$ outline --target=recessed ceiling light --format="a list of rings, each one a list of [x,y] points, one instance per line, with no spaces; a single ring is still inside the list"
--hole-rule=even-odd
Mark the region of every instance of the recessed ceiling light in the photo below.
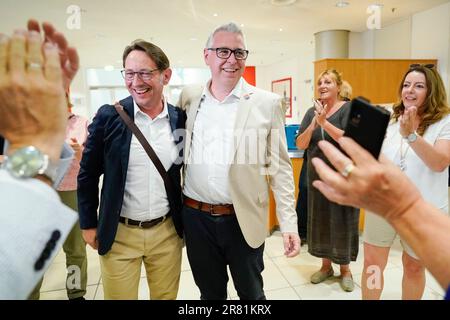
[[[105,67],[104,65],[104,70],[107,71],[113,71],[114,70],[114,66],[112,65],[106,65]]]
[[[271,0],[271,4],[275,6],[287,6],[292,4],[296,2],[298,0]]]
[[[193,37],[189,39],[191,40],[189,41],[195,41],[199,40],[195,37]]]
[[[281,28],[279,28],[279,31],[282,32],[284,30]]]
[[[349,2],[344,1],[340,1],[336,3],[336,7],[341,8],[343,8],[349,6]]]
[[[219,15],[216,13],[214,13],[213,16],[216,17]]]
[[[244,24],[239,25],[242,27],[244,27]]]

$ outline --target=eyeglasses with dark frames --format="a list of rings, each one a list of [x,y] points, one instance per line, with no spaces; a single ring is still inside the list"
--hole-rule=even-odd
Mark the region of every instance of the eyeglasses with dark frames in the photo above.
[[[409,68],[411,69],[415,68],[424,67],[430,69],[432,69],[436,66],[433,64],[411,64]]]
[[[150,80],[154,77],[155,71],[157,71],[160,69],[157,68],[150,70],[143,70],[135,72],[131,70],[125,70],[127,69],[121,70],[121,73],[124,79],[128,81],[133,81],[136,74],[137,74],[139,78],[145,81],[149,81]]]
[[[229,48],[223,47],[219,47],[221,48],[207,48],[207,50],[215,51],[218,58],[224,59],[228,59],[231,55],[233,53],[236,60],[245,60],[248,56],[249,51],[248,50],[240,49],[238,48],[233,50]]]

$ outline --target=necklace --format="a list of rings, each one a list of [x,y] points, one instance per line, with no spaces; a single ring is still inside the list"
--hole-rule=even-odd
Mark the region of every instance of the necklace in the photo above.
[[[406,163],[406,155],[410,147],[409,143],[406,147],[405,151],[403,153],[403,140],[404,140],[401,136],[400,153],[400,159],[399,166],[401,170],[402,171],[406,171],[407,168]]]

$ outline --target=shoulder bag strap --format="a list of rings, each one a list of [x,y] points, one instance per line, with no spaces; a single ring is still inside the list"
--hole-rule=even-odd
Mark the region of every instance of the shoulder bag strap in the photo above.
[[[162,178],[163,179],[167,195],[173,194],[173,187],[172,182],[170,178],[163,165],[151,146],[146,139],[140,130],[123,109],[123,106],[116,102],[115,107],[118,113],[128,127],[133,133],[141,144],[149,157],[155,166]]]

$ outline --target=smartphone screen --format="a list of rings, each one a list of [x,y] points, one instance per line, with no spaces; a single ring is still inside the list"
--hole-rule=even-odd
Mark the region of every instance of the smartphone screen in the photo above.
[[[345,128],[344,136],[350,137],[365,149],[371,153],[376,159],[378,159],[390,119],[390,112],[379,106],[372,105],[365,98],[359,97],[352,100]]]

